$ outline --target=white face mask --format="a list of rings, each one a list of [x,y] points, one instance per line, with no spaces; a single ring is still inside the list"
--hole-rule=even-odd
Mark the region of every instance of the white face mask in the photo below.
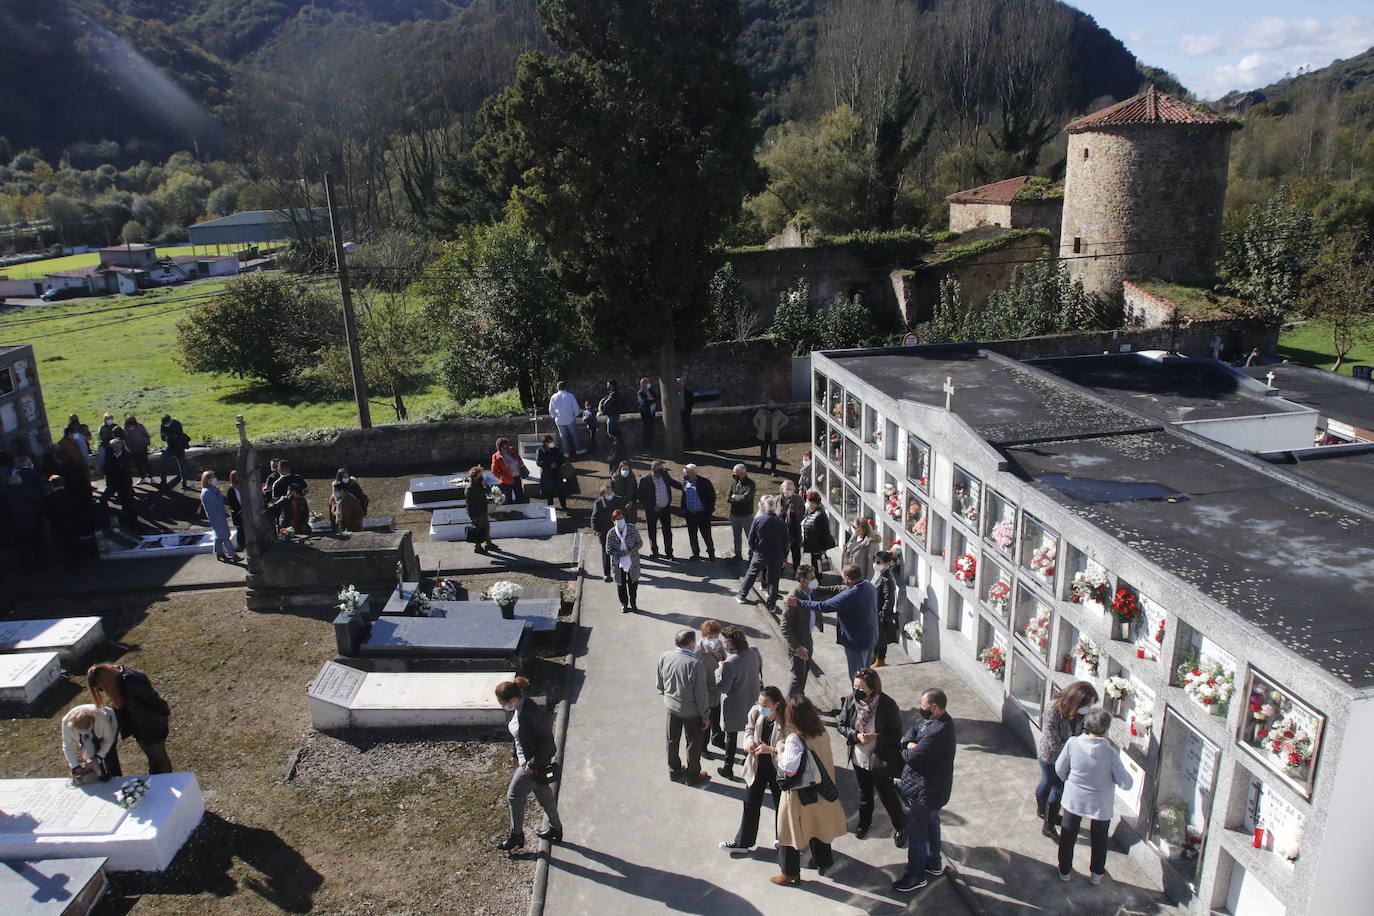
[[[802,459],[801,464],[802,468],[809,467],[811,463],[811,459]]]
[[[217,477],[212,477],[209,482],[210,486],[217,486],[219,482]]]
[[[627,524],[625,520],[621,519],[615,521],[615,526],[618,531],[624,531]]]
[[[884,573],[888,570],[889,566],[885,564],[876,564],[874,568],[879,574]]]
[[[621,469],[619,472],[622,477],[627,477],[630,475],[630,471],[627,469]]]
[[[345,476],[342,478],[342,482],[346,484],[347,483],[351,482],[351,477],[349,476]]]
[[[1085,715],[1092,710],[1090,706],[1083,706],[1078,709],[1077,712],[1079,716]]]

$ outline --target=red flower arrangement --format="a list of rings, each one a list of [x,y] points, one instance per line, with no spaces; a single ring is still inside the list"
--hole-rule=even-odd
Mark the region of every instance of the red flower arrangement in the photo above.
[[[1003,676],[1006,662],[1003,650],[995,646],[984,649],[980,654],[979,660],[987,670],[999,679]]]
[[[954,575],[957,580],[963,582],[969,582],[973,580],[976,574],[977,563],[976,558],[971,554],[967,553],[958,557],[954,562]]]
[[[1116,620],[1123,623],[1132,621],[1141,613],[1137,597],[1123,589],[1117,591],[1111,605],[1110,612]]]

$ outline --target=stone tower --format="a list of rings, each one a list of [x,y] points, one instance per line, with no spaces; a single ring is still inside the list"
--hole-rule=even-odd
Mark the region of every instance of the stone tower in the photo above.
[[[1160,92],[1152,86],[1139,95],[1070,122],[1060,250],[1073,278],[1082,280],[1087,291],[1105,306],[1112,321],[1120,314],[1123,280],[1152,279],[1191,285],[1210,285],[1214,280],[1227,178],[1230,137],[1239,124],[1197,105]]]

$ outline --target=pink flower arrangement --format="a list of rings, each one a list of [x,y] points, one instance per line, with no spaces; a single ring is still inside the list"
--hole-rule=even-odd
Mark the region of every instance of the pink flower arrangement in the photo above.
[[[956,580],[963,582],[971,582],[976,575],[977,563],[976,559],[972,554],[966,553],[956,558],[954,562],[954,573]]]
[[[1049,543],[1037,548],[1032,554],[1030,565],[1033,570],[1046,578],[1053,579],[1056,569],[1057,545],[1053,543]]]
[[[1001,520],[992,529],[990,533],[993,542],[999,547],[1003,549],[1007,548],[1012,544],[1014,537],[1014,523],[1009,520]]]

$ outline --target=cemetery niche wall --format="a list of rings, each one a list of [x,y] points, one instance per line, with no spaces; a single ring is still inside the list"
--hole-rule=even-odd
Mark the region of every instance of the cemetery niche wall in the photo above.
[[[1318,492],[1288,473],[1177,431],[1009,357],[970,344],[812,354],[812,436],[816,485],[842,539],[859,515],[900,536],[901,584],[898,605],[921,639],[903,639],[907,650],[948,662],[1032,750],[1037,745],[1046,704],[1073,680],[1091,681],[1113,717],[1110,735],[1138,780],[1130,793],[1119,793],[1113,833],[1120,847],[1157,874],[1169,898],[1199,912],[1312,914],[1366,909],[1374,894],[1374,871],[1359,863],[1374,854],[1374,794],[1364,790],[1374,743],[1374,623],[1364,610],[1374,598],[1374,567],[1361,552],[1374,531],[1374,505]],[[1260,531],[1280,531],[1302,556],[1259,543]]]

